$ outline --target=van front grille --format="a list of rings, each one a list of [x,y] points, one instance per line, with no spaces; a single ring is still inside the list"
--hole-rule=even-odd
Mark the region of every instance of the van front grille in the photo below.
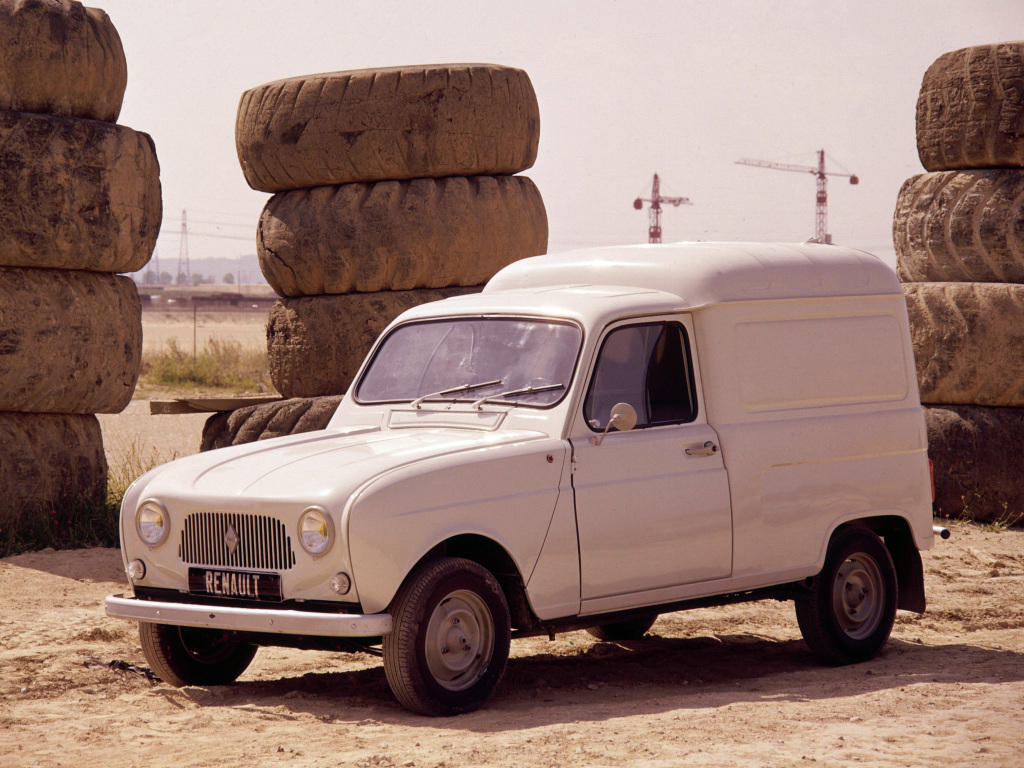
[[[295,554],[285,526],[280,520],[267,516],[237,513],[199,512],[185,518],[178,555],[182,561],[191,565],[277,571],[291,569],[295,563]]]

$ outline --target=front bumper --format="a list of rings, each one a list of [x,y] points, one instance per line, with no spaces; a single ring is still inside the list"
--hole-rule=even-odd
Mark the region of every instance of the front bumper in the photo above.
[[[145,622],[247,632],[255,632],[336,637],[377,637],[392,632],[392,616],[386,613],[365,615],[307,612],[303,611],[214,606],[141,600],[120,595],[109,595],[104,602],[107,616]]]

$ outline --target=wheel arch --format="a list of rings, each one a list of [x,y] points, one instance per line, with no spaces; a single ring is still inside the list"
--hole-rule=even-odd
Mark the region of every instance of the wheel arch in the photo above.
[[[490,538],[477,534],[460,534],[440,542],[425,553],[412,570],[418,570],[424,563],[444,557],[459,557],[473,561],[490,572],[498,582],[505,596],[513,629],[528,629],[537,625],[538,621],[529,605],[526,594],[524,577],[512,556],[501,544]]]
[[[836,527],[830,537],[830,543],[839,531],[849,527],[861,527],[872,531],[881,538],[892,559],[896,571],[898,594],[897,609],[920,613],[924,613],[926,606],[922,558],[916,545],[909,522],[899,515],[880,515],[853,520]]]

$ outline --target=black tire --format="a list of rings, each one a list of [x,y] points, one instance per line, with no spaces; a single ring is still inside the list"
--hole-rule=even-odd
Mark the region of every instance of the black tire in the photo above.
[[[628,641],[641,639],[653,625],[658,617],[657,613],[618,622],[611,623],[589,628],[587,632],[594,637],[603,641]]]
[[[998,408],[962,405],[958,406],[924,406],[929,456],[934,463],[935,497],[934,509],[937,517],[993,523],[1018,524],[1024,521],[1024,486],[1021,482],[1021,458],[1024,454],[1024,408]]]
[[[23,527],[27,530],[50,519],[54,509],[72,512],[80,502],[97,509],[106,501],[107,467],[100,424],[94,415],[0,412],[0,524],[5,536]]]
[[[929,171],[995,167],[1024,167],[1024,94],[1020,88],[1024,76],[1024,42],[1017,41],[966,48],[942,54],[928,69],[923,78],[916,110],[917,147],[922,164]]]
[[[76,0],[40,1],[0,1],[0,109],[64,115],[114,123],[118,117],[127,81],[127,67],[121,39],[107,15],[102,9],[86,7]]]
[[[271,403],[247,406],[230,412],[222,412],[209,417],[204,425],[200,450],[204,451],[278,437],[324,429],[334,414],[343,395],[289,399]]]
[[[409,710],[429,716],[450,716],[475,710],[488,700],[501,680],[507,663],[510,643],[510,618],[505,596],[493,575],[475,562],[460,558],[444,558],[423,565],[406,580],[390,606],[395,629],[383,638],[383,654],[386,677],[396,699]]]
[[[490,64],[440,64],[324,73],[281,80],[250,89],[241,96],[236,119],[236,151],[246,180],[253,189],[270,192],[339,184],[420,178],[513,174],[529,168],[536,159],[540,127],[538,102],[528,76],[523,70]]]
[[[140,622],[139,627],[140,641],[145,657],[156,674],[165,682],[176,687],[191,685],[201,686],[230,684],[236,680],[248,667],[255,655],[257,646],[239,641],[229,633],[216,630]]]
[[[1002,406],[1024,407],[1024,357],[1018,352],[1024,345],[1024,284],[969,282],[903,283],[913,346],[921,402],[931,404]]]
[[[541,195],[532,181],[524,176],[477,176],[339,185],[278,193],[264,207],[257,232],[257,250],[262,271],[277,295],[290,297],[484,284],[500,269],[517,260],[546,252],[549,227]]]
[[[32,413],[119,413],[130,403],[140,371],[142,342],[141,306],[135,283],[127,277],[105,273],[67,270],[0,268],[0,411]]]
[[[92,120],[0,110],[0,265],[126,273],[144,268],[152,254],[163,218],[158,162],[151,136],[126,127]]]
[[[898,196],[893,223],[893,238],[897,255],[897,273],[903,282],[987,282],[1024,283],[1024,170],[1010,169],[954,171],[916,175],[904,182]]]
[[[864,528],[848,527],[837,531],[830,542],[823,569],[814,579],[808,595],[796,600],[796,613],[801,633],[813,652],[829,664],[842,665],[859,662],[875,656],[887,642],[895,619],[898,596],[897,581],[894,564],[884,544],[876,534]]]

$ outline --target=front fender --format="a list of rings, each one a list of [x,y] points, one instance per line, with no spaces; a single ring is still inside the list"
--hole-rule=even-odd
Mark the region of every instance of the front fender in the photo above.
[[[342,524],[346,533],[354,581],[364,612],[373,613],[385,610],[408,573],[433,547],[457,535],[476,534],[495,541],[510,554],[525,583],[534,568],[549,527],[559,493],[559,483],[568,448],[561,440],[543,438],[425,459],[382,474],[355,493],[344,512]]]

